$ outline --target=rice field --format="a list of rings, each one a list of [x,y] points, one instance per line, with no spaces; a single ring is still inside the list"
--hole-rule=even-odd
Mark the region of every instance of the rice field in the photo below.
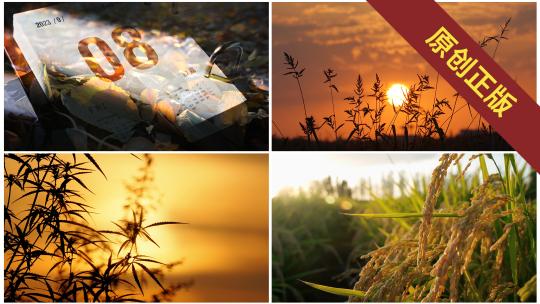
[[[536,173],[525,163],[516,161],[516,155],[510,153],[498,158],[490,154],[473,155],[469,157],[459,154],[442,154],[431,176],[419,176],[412,180],[403,178],[382,180],[380,190],[362,182],[356,188],[331,179],[315,183],[307,190],[281,193],[273,198],[273,301],[279,301],[423,302],[528,302],[536,300]],[[358,199],[358,193],[363,193],[367,199]]]

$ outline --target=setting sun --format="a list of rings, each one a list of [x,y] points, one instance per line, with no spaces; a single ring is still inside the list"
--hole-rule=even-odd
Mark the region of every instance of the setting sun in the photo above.
[[[388,102],[393,105],[396,106],[401,106],[405,101],[409,90],[405,85],[401,84],[394,84],[389,88],[387,92]]]

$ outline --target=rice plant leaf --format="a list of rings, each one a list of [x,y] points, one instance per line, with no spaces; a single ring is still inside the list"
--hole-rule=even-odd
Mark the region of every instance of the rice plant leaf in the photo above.
[[[516,176],[519,176],[519,172],[514,155],[512,154],[505,154],[505,157],[509,159],[511,165],[514,172]]]
[[[516,227],[514,226],[513,225],[510,232],[508,237],[508,241],[510,264],[511,272],[513,281],[515,286],[519,286],[518,265],[518,247],[519,247]]]
[[[143,296],[144,294],[144,292],[141,285],[138,277],[137,272],[135,268],[135,265],[132,264],[132,271],[133,277],[136,283],[142,294]]]
[[[482,174],[483,180],[483,182],[487,182],[489,178],[489,174],[486,163],[484,155],[480,155],[479,157],[479,161]]]
[[[350,296],[363,297],[365,296],[365,292],[351,289],[339,288],[331,287],[323,285],[312,283],[305,281],[299,280],[303,283],[309,286],[322,291],[333,294],[343,296]]]
[[[365,213],[361,214],[343,213],[345,215],[358,217],[369,218],[421,218],[423,215],[423,213],[387,213],[373,214]],[[434,212],[433,217],[445,218],[448,217],[448,218],[455,217],[460,217],[462,216],[456,213],[435,213]]]
[[[525,283],[517,292],[517,294],[522,302],[525,302],[535,293],[536,289],[536,282],[537,278],[535,274],[534,276]]]

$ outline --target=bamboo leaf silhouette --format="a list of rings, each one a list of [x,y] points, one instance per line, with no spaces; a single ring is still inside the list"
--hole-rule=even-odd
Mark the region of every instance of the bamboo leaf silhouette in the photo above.
[[[148,228],[156,226],[166,225],[177,224],[189,224],[187,223],[181,222],[169,221],[166,221],[162,222],[157,222],[144,227],[144,228]]]
[[[97,232],[101,233],[112,234],[120,235],[121,236],[125,236],[124,234],[117,231],[107,230],[100,230]]]
[[[144,296],[144,292],[141,285],[138,277],[137,272],[135,268],[135,265],[132,264],[132,271],[133,277],[139,289]]]
[[[134,298],[128,298],[135,295],[136,294],[134,294],[126,294],[115,298],[114,301],[115,302],[138,302],[143,303],[147,301],[145,301],[140,299]]]
[[[103,176],[107,179],[106,175],[100,167],[96,160],[90,155],[92,154],[86,153],[84,154],[89,161],[100,171]]]
[[[47,279],[44,280],[44,281],[47,287],[49,293],[50,299],[51,302],[55,302],[55,293],[49,283]]]
[[[110,302],[139,301],[134,293],[120,293],[126,289],[139,289],[144,297],[144,287],[138,275],[136,280],[130,278],[129,268],[136,271],[138,266],[156,282],[169,295],[179,288],[174,285],[166,289],[157,276],[170,266],[158,261],[149,256],[138,255],[136,243],[138,237],[149,240],[158,245],[144,229],[169,224],[186,224],[181,222],[165,221],[144,225],[144,208],[140,206],[134,209],[129,219],[114,223],[119,230],[113,231],[96,229],[88,223],[92,206],[84,202],[84,194],[93,192],[90,186],[83,180],[84,176],[93,172],[100,172],[105,177],[103,171],[92,156],[86,156],[94,166],[88,169],[88,162],[78,162],[76,154],[68,161],[54,154],[5,155],[5,161],[12,161],[16,164],[13,170],[18,174],[10,174],[7,166],[4,167],[5,191],[11,192],[11,187],[16,186],[23,191],[15,197],[8,196],[8,202],[4,205],[5,227],[4,235],[5,269],[5,289],[4,302],[32,301],[41,302],[64,301],[106,301]],[[119,250],[129,250],[125,256],[120,257],[120,252],[114,255],[110,245],[116,241],[110,240],[106,236],[122,236],[124,243]],[[31,272],[38,260],[46,258],[51,261],[43,275]],[[95,261],[94,252],[107,253],[109,259],[104,263]],[[17,214],[8,207],[12,202],[28,203],[28,207],[17,209]],[[158,267],[155,271],[145,267],[144,263],[152,263]],[[145,156],[146,165],[151,164],[151,159]],[[76,186],[80,186],[79,191],[72,188]]]
[[[79,178],[74,175],[71,175],[68,177],[74,180],[84,188],[90,192],[93,193]]]
[[[155,263],[163,265],[168,265],[166,264],[155,260],[142,258],[137,258],[138,261],[142,261],[147,262]]]
[[[25,164],[26,162],[21,158],[15,154],[11,153],[7,154],[4,156],[9,159],[15,160],[17,162],[21,164]]]
[[[155,242],[145,230],[142,230],[141,233],[142,234],[149,240],[153,243],[158,247],[161,247],[156,243],[158,242]]]
[[[141,263],[135,262],[138,265],[156,282],[164,291],[165,289],[161,283],[152,271],[145,266],[145,265]]]

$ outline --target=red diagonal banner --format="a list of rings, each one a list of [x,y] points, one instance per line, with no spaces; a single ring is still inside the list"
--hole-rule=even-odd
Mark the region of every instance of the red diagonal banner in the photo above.
[[[532,98],[522,89],[511,78],[437,3],[431,0],[410,0],[406,1],[384,0],[367,0],[371,5],[440,73],[459,94],[465,98],[485,120],[539,172],[540,168],[539,130],[540,122],[540,108]]]

